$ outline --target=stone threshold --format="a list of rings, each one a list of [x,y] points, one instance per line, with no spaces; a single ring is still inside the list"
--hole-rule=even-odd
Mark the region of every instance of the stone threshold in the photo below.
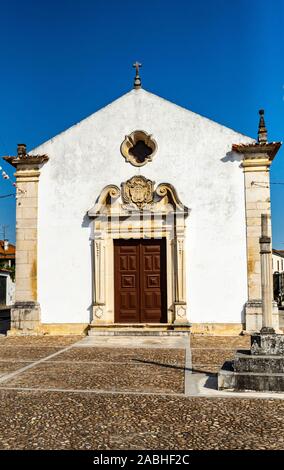
[[[133,335],[166,336],[177,336],[188,335],[190,332],[191,325],[187,323],[183,324],[161,323],[114,323],[110,324],[89,324],[88,335],[92,336],[96,336],[102,335],[111,336],[120,335],[127,336]]]

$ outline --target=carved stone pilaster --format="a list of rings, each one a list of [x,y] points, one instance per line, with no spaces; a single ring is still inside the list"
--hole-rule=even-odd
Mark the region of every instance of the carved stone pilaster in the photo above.
[[[93,242],[93,249],[94,271],[94,287],[93,310],[93,314],[92,323],[96,323],[100,321],[104,321],[105,307],[105,250],[105,244],[103,239],[95,239]]]
[[[175,261],[174,280],[175,289],[174,314],[174,323],[187,323],[186,296],[185,273],[185,261],[184,240],[182,237],[174,238],[174,257]]]
[[[186,314],[187,314],[186,303],[184,302],[177,302],[177,300],[174,304],[174,324],[178,324],[177,323],[183,324],[188,323],[187,317]]]
[[[104,322],[105,310],[105,305],[101,305],[95,304],[93,306],[93,318],[91,323],[94,324],[99,323],[100,321]]]
[[[185,263],[184,256],[184,240],[182,239],[177,239],[176,241],[175,239],[176,259],[176,290],[175,294],[176,301],[181,302],[185,301],[184,292],[185,294],[185,278],[184,273],[185,275],[184,264]]]

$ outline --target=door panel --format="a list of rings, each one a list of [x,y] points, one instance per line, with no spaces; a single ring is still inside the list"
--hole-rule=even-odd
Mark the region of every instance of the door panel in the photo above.
[[[167,297],[166,286],[166,244],[164,239],[159,240],[114,240],[114,262],[115,284],[115,322],[128,323],[136,323],[141,322],[146,323],[153,322],[158,323],[167,321],[167,305],[166,301]]]
[[[134,322],[139,322],[139,259],[139,245],[131,241],[126,244],[118,240],[114,245],[114,259],[115,291],[115,322],[129,323]]]
[[[166,321],[166,296],[165,298],[166,291],[165,274],[166,270],[165,261],[165,244],[163,239],[161,240],[151,240],[149,241],[143,240],[140,249],[140,285],[141,299],[140,303],[141,313],[141,321],[144,323],[152,322],[159,323]],[[161,264],[163,264],[163,269],[161,269]]]

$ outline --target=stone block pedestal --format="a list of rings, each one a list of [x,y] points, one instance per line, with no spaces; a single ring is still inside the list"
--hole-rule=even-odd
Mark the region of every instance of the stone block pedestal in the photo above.
[[[262,300],[251,300],[246,303],[245,310],[245,329],[246,333],[252,334],[261,330],[263,323]],[[279,331],[279,313],[277,304],[273,300],[272,305],[272,324],[275,331]]]
[[[273,330],[268,328],[266,334],[264,328],[262,333],[258,334],[252,335],[251,340],[251,348],[247,351],[238,351],[235,356],[234,360],[224,364],[223,368],[219,371],[218,378],[218,390],[228,389],[236,391],[265,391],[284,392],[284,335],[272,333]]]
[[[41,319],[40,311],[40,307],[39,303],[35,302],[17,302],[11,310],[11,329],[8,333],[9,336],[14,335],[26,334],[28,335],[41,333],[41,326],[40,317]]]
[[[277,356],[281,355],[284,359],[284,334],[278,334],[272,333],[270,328],[266,328],[267,332],[266,334],[261,333],[259,334],[255,334],[251,336],[251,352],[252,356],[261,355],[265,355],[266,357],[273,356]]]

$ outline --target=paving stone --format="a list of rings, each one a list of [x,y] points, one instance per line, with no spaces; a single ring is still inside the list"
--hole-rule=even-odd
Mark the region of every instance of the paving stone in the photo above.
[[[225,361],[230,360],[234,358],[235,351],[234,349],[230,350],[210,349],[192,349],[192,360],[193,368],[195,368],[197,364],[206,364],[214,366],[217,365],[221,367]]]
[[[173,449],[228,449],[284,449],[283,419],[284,401],[279,399],[223,398],[186,397],[181,395],[184,389],[184,350],[160,348],[155,349],[96,347],[75,347],[46,362],[36,365],[32,368],[1,384],[0,393],[1,406],[0,421],[0,449]],[[28,337],[24,338],[10,338],[19,342],[0,338],[0,364],[12,371],[27,364],[12,359],[33,361],[59,351],[71,343],[71,338],[61,337]],[[236,349],[249,349],[250,337],[210,337],[191,335],[193,369],[209,373],[216,372],[225,360],[230,359]],[[65,392],[45,391],[39,388],[68,388]],[[8,387],[30,387],[38,390],[7,390]],[[93,389],[106,390],[101,393],[92,393]],[[85,389],[86,393],[69,391]],[[142,394],[148,391],[157,395]],[[118,393],[107,393],[114,390]]]
[[[178,393],[183,393],[184,389],[184,372],[183,367],[170,366],[142,365],[90,364],[85,365],[68,363],[60,364],[54,363],[43,363],[32,368],[18,376],[2,383],[0,386],[19,387],[50,388],[75,389],[92,389],[99,390],[128,391]]]
[[[169,449],[173,450],[186,449],[225,449],[229,450],[238,449],[283,449],[284,445],[283,420],[284,402],[280,400],[220,399],[193,398],[127,395],[106,395],[71,393],[16,391],[0,390],[0,399],[3,406],[0,416],[0,449],[115,449]]]
[[[85,348],[79,347],[75,347],[61,354],[53,359],[55,361],[80,361],[103,362],[113,362],[117,363],[121,362],[138,363],[147,363],[175,365],[175,364],[184,365],[185,357],[185,350],[183,349],[145,349],[115,348],[97,348],[91,347]]]
[[[190,335],[190,342],[191,348],[211,348],[209,347],[218,348],[229,348],[236,349],[240,348],[249,349],[250,347],[250,335],[236,336],[217,336],[195,335]]]
[[[60,351],[63,347],[46,347],[12,346],[8,345],[4,346],[0,345],[0,359],[10,359],[33,360],[37,360],[48,356],[56,352]]]
[[[236,350],[247,350],[250,346],[250,336],[224,337],[210,337],[193,335],[191,338],[192,368],[194,373],[202,372],[210,374],[218,372],[225,362],[233,359],[235,355]]]
[[[14,336],[8,337],[4,336],[0,337],[0,346],[18,346],[47,347],[49,346],[54,347],[67,346],[81,340],[85,337],[80,335],[73,336],[75,335],[61,336],[54,336],[45,335],[41,336]]]
[[[151,349],[179,349],[184,348],[186,343],[189,343],[189,336],[161,335],[143,335],[141,334],[135,335],[133,333],[127,336],[125,334],[121,335],[93,335],[85,337],[77,346],[88,347],[107,348],[117,348],[121,349],[127,348],[140,349],[144,348]]]
[[[29,364],[29,362],[24,362],[0,361],[0,377],[1,377],[6,374],[22,368]]]

